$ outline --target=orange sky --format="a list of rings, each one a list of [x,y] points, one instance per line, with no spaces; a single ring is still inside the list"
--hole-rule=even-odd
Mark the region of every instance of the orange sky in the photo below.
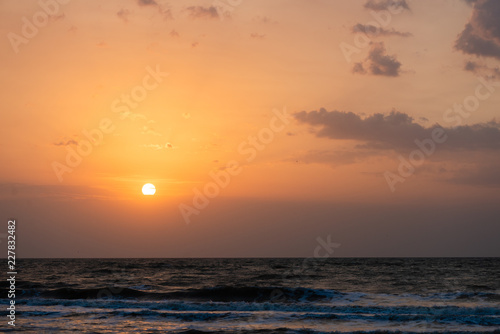
[[[482,13],[488,10],[486,2],[471,6],[462,1],[396,1],[397,6],[389,8],[386,1],[220,1],[235,4],[224,9],[209,1],[176,2],[159,0],[99,1],[4,1],[0,5],[0,42],[2,102],[0,129],[0,207],[3,219],[18,218],[27,243],[19,250],[25,256],[309,256],[317,236],[331,234],[341,245],[340,256],[379,256],[500,255],[500,249],[493,237],[500,232],[498,224],[500,127],[497,122],[500,93],[498,62],[500,37]],[[413,140],[431,140],[434,128],[442,126],[447,136],[408,177],[401,175],[401,157],[408,161],[418,147]],[[492,52],[474,47],[472,37],[463,33],[467,23],[474,29],[473,33],[492,45]],[[156,196],[142,196],[141,187],[147,181],[156,185]],[[471,112],[446,111],[457,104],[468,104]],[[355,27],[377,24],[381,30],[360,32]],[[196,191],[203,193],[208,204],[196,206]],[[430,245],[424,247],[419,238],[428,235]],[[211,174],[224,178],[217,185]],[[469,37],[469,45],[456,42]],[[211,186],[215,196],[205,194]],[[95,137],[93,145],[85,133]],[[485,214],[479,222],[476,212]]]

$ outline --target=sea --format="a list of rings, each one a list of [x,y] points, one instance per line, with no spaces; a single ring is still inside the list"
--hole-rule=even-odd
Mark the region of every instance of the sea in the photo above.
[[[500,258],[298,258],[102,259],[17,259],[15,328],[7,324],[7,291],[10,284],[3,279],[1,332],[19,331],[30,333],[297,333],[500,333]]]

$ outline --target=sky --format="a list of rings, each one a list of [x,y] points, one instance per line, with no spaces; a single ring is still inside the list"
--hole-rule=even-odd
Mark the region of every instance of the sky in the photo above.
[[[500,98],[500,2],[492,0],[370,0],[348,1],[295,0],[283,1],[246,0],[182,1],[146,0],[53,0],[27,1],[4,0],[0,2],[0,85],[2,92],[0,119],[0,217],[3,221],[0,242],[6,246],[7,220],[16,219],[17,257],[316,257],[320,245],[326,256],[351,257],[460,256],[500,256],[500,124],[498,119]],[[157,188],[154,196],[144,196],[140,188],[150,182]]]

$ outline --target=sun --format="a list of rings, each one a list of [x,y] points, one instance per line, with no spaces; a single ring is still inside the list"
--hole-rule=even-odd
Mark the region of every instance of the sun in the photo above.
[[[142,193],[145,195],[154,195],[156,191],[156,189],[154,185],[150,183],[146,183],[142,188]]]

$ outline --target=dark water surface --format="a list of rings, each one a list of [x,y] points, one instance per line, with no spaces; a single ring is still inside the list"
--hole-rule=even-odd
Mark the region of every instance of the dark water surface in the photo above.
[[[281,333],[424,332],[500,332],[500,258],[438,258],[380,259],[328,258],[324,259],[30,259],[18,260],[16,307],[17,312],[16,330],[35,333],[79,332],[110,333],[140,332],[145,333]],[[3,306],[0,330],[8,331],[5,308]],[[4,292],[1,305],[7,305],[8,301]],[[7,290],[7,282],[3,281],[3,289]]]

